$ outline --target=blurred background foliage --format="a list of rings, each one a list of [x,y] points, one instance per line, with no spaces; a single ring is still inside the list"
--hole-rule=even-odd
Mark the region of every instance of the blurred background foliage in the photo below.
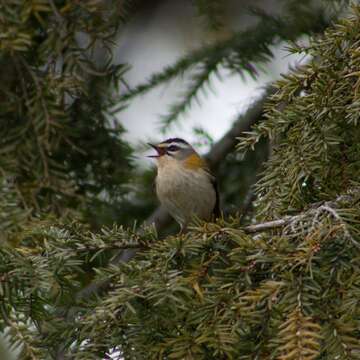
[[[111,39],[128,15],[127,7],[120,4],[95,1],[85,3],[69,1],[9,1],[1,4],[1,64],[2,68],[1,109],[1,156],[2,184],[16,193],[18,204],[32,216],[42,215],[51,213],[61,217],[73,213],[88,213],[88,220],[96,216],[95,203],[100,202],[103,207],[117,205],[127,193],[126,184],[129,180],[132,168],[131,157],[132,151],[128,144],[121,140],[123,129],[109,111],[116,102],[119,81],[125,70],[125,64],[114,65],[111,61]]]
[[[328,26],[349,12],[347,1],[279,0],[277,14],[270,14],[254,3],[244,3],[244,10],[257,19],[254,26],[224,34],[226,2],[195,0],[191,2],[205,29],[219,35],[132,89],[126,83],[126,74],[131,64],[114,62],[113,50],[117,37],[131,20],[151,6],[148,1],[76,0],[8,0],[0,3],[0,119],[0,242],[0,293],[1,327],[15,348],[21,349],[20,359],[102,358],[109,349],[128,358],[205,358],[252,358],[251,349],[264,358],[295,359],[358,359],[356,323],[349,322],[342,303],[333,308],[341,340],[330,334],[324,347],[314,333],[319,315],[325,324],[321,331],[333,332],[335,324],[328,322],[327,314],[317,312],[322,300],[311,293],[313,288],[325,290],[326,280],[321,272],[330,273],[337,249],[344,248],[340,263],[355,282],[345,284],[341,274],[333,283],[328,300],[340,289],[351,288],[345,301],[356,295],[359,272],[354,263],[347,267],[345,259],[356,254],[358,203],[346,197],[343,213],[318,211],[318,221],[305,230],[305,240],[280,230],[253,242],[238,229],[240,225],[273,219],[307,209],[312,202],[333,200],[350,187],[357,186],[359,142],[358,119],[358,59],[359,9],[354,6],[352,19],[344,21],[333,30],[325,31]],[[273,46],[286,41],[293,51],[308,54],[312,62],[277,83],[278,92],[267,102],[266,114],[254,119],[255,127],[241,143],[237,153],[232,145],[212,167],[219,179],[223,212],[235,218],[210,229],[200,225],[184,239],[176,236],[155,245],[158,235],[175,231],[167,228],[136,230],[158,206],[153,191],[154,170],[143,170],[134,159],[137,150],[125,140],[121,111],[137,97],[175,78],[189,76],[190,83],[162,119],[162,128],[166,129],[180,121],[202,92],[209,89],[211,78],[224,68],[241,76],[248,75],[257,80],[273,55]],[[316,280],[304,279],[306,307],[294,307],[296,296],[297,261],[307,262],[298,254],[309,253],[323,241],[323,230],[335,239],[314,271]],[[295,328],[292,324],[303,324],[312,342],[306,355],[285,356],[298,346],[284,336]],[[282,287],[291,294],[274,310],[284,314],[285,320],[272,312],[272,305],[266,311],[251,304],[254,298],[280,297]],[[140,254],[138,261],[116,265],[113,254],[131,247],[150,250]],[[233,314],[221,311],[222,307],[251,308],[242,328],[235,328]],[[206,132],[195,128],[200,143],[214,149],[216,145]],[[94,281],[104,282],[96,296],[87,298],[86,287]],[[296,41],[306,36],[317,38],[307,47],[297,45]],[[176,328],[185,313],[194,316],[188,326]],[[215,275],[214,283],[204,276],[204,291],[199,284],[202,271]],[[232,289],[243,297],[238,304],[231,303]],[[224,317],[209,328],[205,319]],[[262,328],[258,321],[268,315],[268,327]],[[254,259],[259,261],[252,274],[247,274]],[[236,235],[229,230],[221,238],[222,228],[237,229]],[[195,335],[199,343],[191,350],[190,342]],[[218,291],[226,283],[230,291]],[[161,306],[166,299],[173,308]],[[278,279],[272,284],[268,272]],[[283,333],[274,330],[281,323]],[[360,316],[354,308],[353,320]],[[342,232],[348,226],[353,232]]]

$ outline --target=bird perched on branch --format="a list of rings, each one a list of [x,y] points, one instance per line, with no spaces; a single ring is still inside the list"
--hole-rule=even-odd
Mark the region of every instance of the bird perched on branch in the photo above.
[[[219,199],[215,177],[210,172],[205,161],[194,149],[189,143],[180,138],[170,138],[156,145],[148,144],[155,149],[157,153],[149,157],[156,158],[157,162],[156,193],[161,203],[170,214],[180,225],[182,231],[184,230],[194,215],[199,218],[206,221],[213,220],[220,216]]]

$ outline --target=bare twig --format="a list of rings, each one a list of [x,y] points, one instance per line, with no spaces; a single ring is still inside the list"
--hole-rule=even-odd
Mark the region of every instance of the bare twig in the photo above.
[[[281,219],[276,220],[263,223],[256,224],[247,226],[243,228],[244,232],[248,234],[261,232],[284,226],[303,217],[303,215],[298,215],[294,216],[287,216]]]
[[[75,250],[81,252],[86,251],[90,251],[109,250],[116,250],[135,249],[144,249],[148,247],[143,244],[136,243],[128,244],[124,244],[126,245],[119,243],[120,244],[114,243],[108,246],[105,245],[101,246],[81,246]]]

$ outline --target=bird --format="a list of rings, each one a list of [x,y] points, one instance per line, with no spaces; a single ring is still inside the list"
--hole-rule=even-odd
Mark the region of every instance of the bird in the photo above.
[[[151,143],[147,144],[156,150],[156,154],[148,156],[156,159],[157,171],[155,182],[156,194],[161,204],[180,226],[180,232],[184,232],[194,216],[200,219],[206,221],[216,220],[220,216],[219,195],[215,176],[211,174],[206,162],[185,139],[177,138],[170,138],[155,145]]]

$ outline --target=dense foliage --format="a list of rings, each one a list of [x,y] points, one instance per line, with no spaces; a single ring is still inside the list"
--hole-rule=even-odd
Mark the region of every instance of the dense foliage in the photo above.
[[[6,193],[13,192],[18,206],[32,215],[47,211],[63,217],[69,211],[92,209],[98,201],[98,195],[102,193],[103,202],[117,202],[127,192],[123,185],[129,178],[131,149],[121,139],[122,127],[114,124],[114,118],[109,112],[116,100],[114,93],[124,70],[124,65],[115,65],[110,62],[109,42],[123,20],[121,16],[123,8],[114,1],[107,4],[97,1],[87,3],[68,1],[37,1],[8,1],[1,4],[1,37],[0,44],[1,84],[0,115],[1,119],[0,136],[1,152],[0,156],[1,172],[0,183]],[[8,222],[0,221],[2,226]]]
[[[314,60],[277,83],[277,91],[268,102],[260,122],[239,142],[238,151],[221,164],[219,171],[225,178],[224,200],[246,194],[264,157],[270,154],[256,187],[257,197],[252,217],[236,215],[213,223],[196,222],[188,233],[161,237],[153,227],[128,228],[123,226],[135,212],[128,190],[131,149],[121,138],[122,128],[115,126],[111,108],[119,101],[125,101],[197,65],[204,71],[195,73],[189,93],[172,109],[169,124],[186,109],[217,67],[225,64],[231,69],[256,75],[257,66],[272,57],[270,46],[280,40],[293,40],[305,33],[322,31],[326,23],[325,14],[297,1],[286,1],[288,15],[277,19],[260,12],[259,23],[254,29],[236,34],[230,39],[197,51],[137,88],[118,98],[116,91],[125,69],[124,65],[115,66],[103,51],[133,10],[127,1],[54,1],[36,0],[23,2],[14,0],[0,5],[3,36],[0,40],[0,60],[3,67],[1,90],[0,164],[1,174],[0,228],[0,328],[14,347],[21,351],[19,359],[100,359],[109,357],[131,359],[274,359],[289,360],[336,359],[360,359],[360,237],[359,130],[360,6],[354,6],[350,14],[304,48],[294,44],[291,51],[308,52]],[[198,11],[212,28],[221,27],[216,1],[195,1]],[[136,257],[128,263],[116,263],[118,252],[125,249],[136,251]],[[119,223],[111,227],[99,227],[117,217]],[[236,187],[236,181],[243,181],[242,173],[246,174],[246,187]],[[250,52],[242,51],[253,42]],[[234,169],[229,173],[226,163]]]
[[[360,162],[358,161],[360,132],[359,123],[359,113],[358,80],[360,63],[359,38],[360,25],[356,17],[351,20],[345,20],[332,29],[325,31],[325,39],[314,41],[305,49],[295,46],[291,51],[304,51],[316,59],[296,73],[290,74],[276,84],[279,90],[267,105],[266,120],[255,127],[249,137],[240,144],[240,149],[256,143],[263,137],[271,139],[274,143],[271,159],[266,164],[266,172],[257,186],[258,192],[261,196],[259,204],[263,219],[274,218],[290,211],[301,211],[310,202],[334,199],[340,193],[351,187],[359,187]],[[279,112],[278,104],[282,105]]]

